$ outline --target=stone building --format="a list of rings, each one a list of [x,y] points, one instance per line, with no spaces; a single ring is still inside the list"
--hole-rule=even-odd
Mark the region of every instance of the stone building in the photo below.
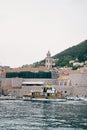
[[[45,63],[45,67],[49,69],[52,69],[52,60],[50,51],[48,51],[46,56]]]
[[[70,77],[72,84],[73,95],[79,97],[87,97],[87,72],[83,72],[79,71],[81,72],[72,72],[74,73],[70,74]]]
[[[72,92],[72,88],[71,81],[69,76],[65,75],[66,76],[60,76],[57,81],[55,88],[58,90],[56,91],[62,92],[62,94],[66,96],[70,96],[73,95]]]
[[[87,97],[87,68],[84,68],[76,71],[72,71],[68,76],[61,76],[59,77],[57,82],[58,86],[57,88],[61,91],[62,91],[63,94],[67,96],[83,97]]]
[[[6,96],[7,95],[19,97],[21,97],[25,94],[27,94],[31,92],[32,91],[41,91],[43,86],[39,86],[35,85],[34,87],[33,85],[27,86],[28,85],[24,86],[22,84],[24,83],[22,82],[31,83],[35,82],[37,84],[39,82],[43,82],[43,85],[49,84],[53,86],[54,85],[56,85],[56,79],[31,79],[17,78],[3,78],[1,81],[1,88],[4,96],[5,95]]]

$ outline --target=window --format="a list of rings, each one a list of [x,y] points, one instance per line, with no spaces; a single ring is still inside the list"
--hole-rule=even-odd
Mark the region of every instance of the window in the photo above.
[[[67,93],[67,91],[64,92]]]
[[[64,83],[65,87],[67,84],[66,80]]]

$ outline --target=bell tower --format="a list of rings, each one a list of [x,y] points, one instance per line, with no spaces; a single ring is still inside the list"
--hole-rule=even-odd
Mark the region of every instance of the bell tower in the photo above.
[[[46,55],[45,62],[45,67],[49,69],[52,69],[52,60],[50,51],[48,51]]]

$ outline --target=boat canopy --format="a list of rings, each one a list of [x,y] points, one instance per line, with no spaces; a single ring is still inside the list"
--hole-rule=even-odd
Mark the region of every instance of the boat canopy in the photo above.
[[[51,85],[47,84],[45,87],[48,89],[52,88]]]

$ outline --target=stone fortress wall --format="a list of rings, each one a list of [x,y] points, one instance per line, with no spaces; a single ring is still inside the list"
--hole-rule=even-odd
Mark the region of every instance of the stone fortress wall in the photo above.
[[[29,93],[32,89],[33,92],[33,90],[37,90],[39,91],[42,89],[38,87],[39,88],[31,87],[29,89],[29,86],[24,88],[22,88],[22,82],[43,82],[45,85],[48,84],[52,85],[55,89],[56,87],[56,90],[61,92],[66,96],[72,96],[83,97],[87,97],[87,73],[73,73],[68,76],[59,77],[58,79],[30,79],[14,78],[4,78],[0,79],[1,83],[0,86],[8,96],[9,93],[9,95],[22,96],[24,93],[25,95],[25,92]]]

